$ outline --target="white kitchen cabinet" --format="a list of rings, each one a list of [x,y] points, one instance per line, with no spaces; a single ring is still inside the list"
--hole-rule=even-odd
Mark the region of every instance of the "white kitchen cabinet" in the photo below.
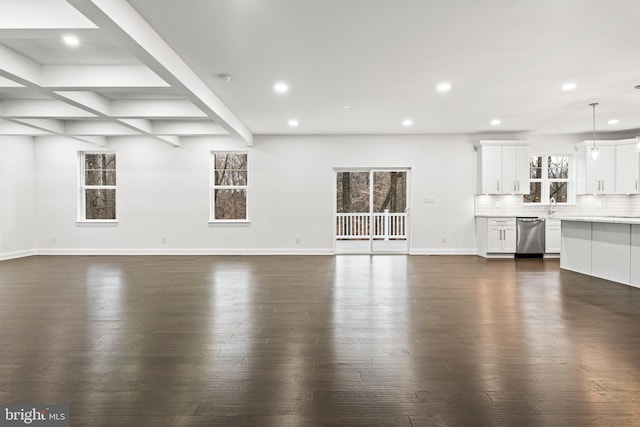
[[[635,140],[628,140],[628,143],[621,143],[615,146],[615,192],[619,194],[635,194],[639,193],[640,155],[636,150],[636,141]]]
[[[552,254],[559,254],[561,251],[561,221],[558,219],[554,219],[548,218],[545,222],[545,253]]]
[[[587,194],[610,194],[615,192],[615,147],[611,146],[599,146],[599,155],[597,159],[592,158],[590,149],[586,149],[586,188],[585,190]]]
[[[561,244],[562,248],[560,260],[560,267],[569,270],[589,275],[591,274],[592,246],[592,222],[562,220],[561,233]]]
[[[477,194],[529,194],[529,147],[518,141],[482,141],[476,145],[477,155]]]
[[[476,233],[477,249],[478,255],[486,257],[513,257],[516,251],[516,217],[510,217],[506,218],[500,217],[489,218],[485,217],[476,217]]]
[[[633,224],[631,227],[631,259],[630,263],[631,267],[630,272],[630,280],[629,285],[640,288],[640,225]]]

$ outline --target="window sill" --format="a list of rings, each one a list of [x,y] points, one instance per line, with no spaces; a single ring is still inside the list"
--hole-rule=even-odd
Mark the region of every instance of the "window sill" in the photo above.
[[[114,227],[118,225],[119,221],[117,220],[79,220],[75,222],[77,226],[103,226],[107,227],[111,226]]]
[[[208,221],[209,226],[236,226],[240,227],[245,226],[250,226],[251,222],[248,220],[217,220],[213,221]]]

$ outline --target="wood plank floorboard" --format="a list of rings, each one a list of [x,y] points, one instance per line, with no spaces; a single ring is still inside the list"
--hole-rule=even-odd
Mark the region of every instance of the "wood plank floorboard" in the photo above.
[[[640,290],[559,269],[558,260],[490,260],[468,256],[353,256],[174,256],[31,257],[0,262],[0,403],[70,403],[71,426],[526,426],[640,426]]]

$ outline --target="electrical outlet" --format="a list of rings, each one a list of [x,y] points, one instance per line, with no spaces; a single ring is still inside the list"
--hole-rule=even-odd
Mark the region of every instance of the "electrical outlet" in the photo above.
[[[446,237],[442,237],[441,239],[441,243],[446,243]]]
[[[296,243],[300,243],[300,237],[298,236],[296,236],[295,241]]]
[[[163,236],[161,239],[161,240],[163,244],[167,242],[167,240],[166,236]]]
[[[55,237],[52,237],[52,243],[55,243],[53,244],[57,243],[57,237],[53,236]]]

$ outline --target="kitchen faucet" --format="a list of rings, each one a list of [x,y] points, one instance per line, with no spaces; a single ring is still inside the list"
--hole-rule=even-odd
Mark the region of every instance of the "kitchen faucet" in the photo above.
[[[554,199],[553,197],[549,199],[549,203],[547,207],[548,212],[548,216],[551,216],[554,212],[553,208],[555,208],[557,203],[555,197]]]

